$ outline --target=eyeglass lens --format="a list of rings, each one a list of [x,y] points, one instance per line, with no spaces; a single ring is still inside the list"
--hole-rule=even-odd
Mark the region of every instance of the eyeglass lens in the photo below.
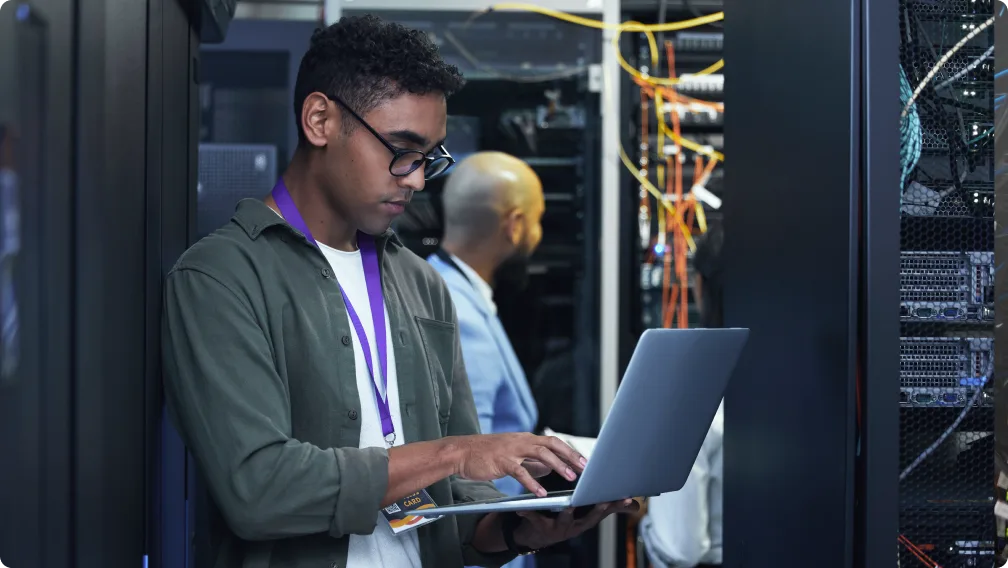
[[[450,160],[446,157],[429,157],[419,152],[409,152],[398,156],[392,164],[390,170],[393,175],[400,176],[404,176],[410,174],[420,167],[425,166],[424,173],[426,179],[430,179],[442,173],[450,166]]]

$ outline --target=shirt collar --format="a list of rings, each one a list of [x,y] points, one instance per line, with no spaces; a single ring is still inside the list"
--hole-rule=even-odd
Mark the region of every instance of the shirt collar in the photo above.
[[[496,305],[493,299],[493,290],[489,284],[470,266],[455,255],[451,255],[452,260],[455,262],[466,277],[473,285],[478,293],[482,296],[490,307],[493,313],[496,314]]]

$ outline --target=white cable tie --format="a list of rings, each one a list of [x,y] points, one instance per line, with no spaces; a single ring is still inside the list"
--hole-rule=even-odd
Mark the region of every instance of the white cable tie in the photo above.
[[[691,187],[691,191],[695,198],[711,207],[713,209],[717,210],[721,208],[722,200],[709,191],[707,188],[700,184],[696,184]]]

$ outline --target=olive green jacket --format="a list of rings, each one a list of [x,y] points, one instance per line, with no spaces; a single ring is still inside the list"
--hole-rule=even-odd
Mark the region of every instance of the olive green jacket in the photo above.
[[[322,253],[260,200],[243,200],[229,224],[191,247],[166,277],[164,305],[163,348],[165,393],[171,418],[197,462],[215,509],[224,521],[211,536],[215,568],[345,568],[350,534],[372,533],[388,483],[388,451],[383,448],[359,449],[360,411],[350,325],[337,281]],[[397,371],[405,443],[479,433],[478,419],[462,359],[456,316],[446,285],[429,264],[406,249],[391,231],[376,239]],[[483,555],[471,547],[478,516],[447,517],[418,530],[423,566],[442,568],[469,565],[498,566],[512,559],[512,554]],[[438,504],[501,497],[492,484],[452,478],[437,482],[427,490]]]

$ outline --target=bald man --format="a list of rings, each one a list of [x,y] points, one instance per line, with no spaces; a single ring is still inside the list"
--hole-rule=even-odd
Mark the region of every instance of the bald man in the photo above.
[[[533,170],[522,160],[500,152],[480,152],[470,156],[456,165],[446,184],[443,195],[444,229],[443,248],[427,259],[446,281],[457,311],[464,360],[483,433],[532,431],[536,426],[538,413],[528,381],[498,317],[493,298],[494,283],[502,270],[510,265],[524,271],[525,262],[539,244],[542,235],[541,220],[545,206],[541,181]],[[498,489],[510,495],[521,494],[522,486],[511,477],[497,481]]]

